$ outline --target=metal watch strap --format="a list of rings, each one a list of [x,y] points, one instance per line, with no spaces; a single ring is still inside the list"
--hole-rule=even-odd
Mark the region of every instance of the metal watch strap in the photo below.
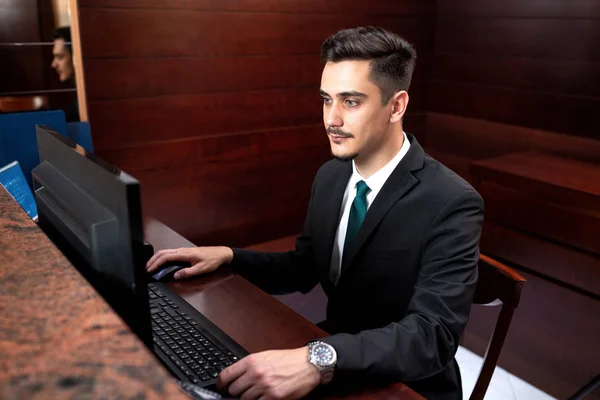
[[[311,361],[311,355],[313,347],[315,347],[320,344],[328,344],[324,342],[320,341],[313,341],[308,343],[309,349],[309,362],[316,367],[321,377],[321,384],[325,384],[329,383],[333,379],[335,368],[335,363],[330,366],[321,366]]]

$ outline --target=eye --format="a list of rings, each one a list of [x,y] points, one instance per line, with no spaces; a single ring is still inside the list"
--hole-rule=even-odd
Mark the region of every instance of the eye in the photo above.
[[[354,107],[359,105],[359,102],[355,100],[349,99],[348,99],[344,102],[350,107]]]
[[[328,97],[322,97],[323,103],[324,104],[329,104],[331,103],[331,99]]]

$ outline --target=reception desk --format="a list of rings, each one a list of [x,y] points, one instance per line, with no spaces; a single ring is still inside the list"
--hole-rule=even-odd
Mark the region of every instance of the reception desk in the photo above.
[[[115,398],[175,399],[188,398],[171,379],[171,375],[50,241],[4,189],[0,186],[0,302],[0,399]],[[309,340],[324,336],[325,332],[227,268],[213,274],[183,282],[171,282],[169,286],[250,352],[303,346]],[[404,384],[398,383],[384,387],[365,388],[349,391],[334,387],[322,388],[310,397],[315,398],[342,399],[423,399]],[[145,224],[145,237],[156,249],[193,246],[190,242],[156,220],[146,219]]]

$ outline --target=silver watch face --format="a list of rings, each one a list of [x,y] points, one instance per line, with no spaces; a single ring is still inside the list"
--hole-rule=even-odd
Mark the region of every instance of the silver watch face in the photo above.
[[[335,361],[335,354],[333,349],[328,344],[320,343],[313,347],[312,352],[312,357],[316,363],[320,366],[328,366],[332,365]]]

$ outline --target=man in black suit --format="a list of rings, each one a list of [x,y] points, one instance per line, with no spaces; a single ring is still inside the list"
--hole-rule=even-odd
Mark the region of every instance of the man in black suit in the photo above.
[[[334,159],[323,165],[315,178],[303,232],[297,240],[296,250],[284,253],[261,253],[224,247],[166,250],[158,252],[148,263],[147,270],[152,271],[166,261],[181,260],[192,262],[192,266],[177,273],[177,279],[213,271],[221,265],[231,263],[235,271],[270,293],[308,292],[319,282],[328,296],[327,319],[321,326],[332,335],[300,349],[263,352],[249,356],[220,373],[219,387],[245,399],[298,398],[332,379],[343,381],[401,381],[430,399],[461,399],[460,373],[454,358],[462,332],[467,322],[477,278],[478,247],[483,217],[483,201],[476,191],[464,180],[425,153],[415,137],[403,131],[402,122],[409,100],[408,91],[416,57],[413,47],[399,36],[379,28],[359,28],[341,31],[326,40],[322,48],[322,58],[325,63],[321,83],[324,122]]]

